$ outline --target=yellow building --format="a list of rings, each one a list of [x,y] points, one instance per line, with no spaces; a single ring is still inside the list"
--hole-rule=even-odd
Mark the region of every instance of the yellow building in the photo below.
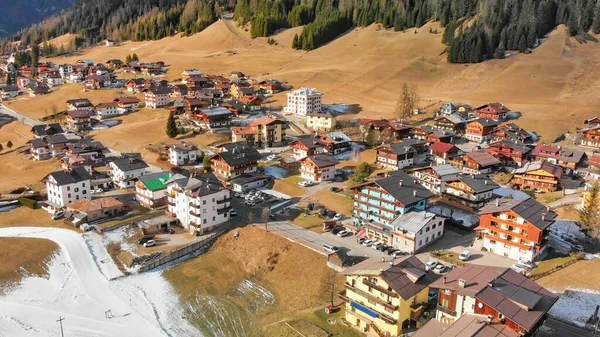
[[[333,131],[336,125],[336,118],[330,114],[326,113],[308,113],[306,116],[306,123],[307,127],[315,131]]]
[[[253,120],[249,126],[232,127],[232,142],[244,142],[244,143],[252,146],[269,148],[270,147],[284,146],[285,122],[268,117],[260,117],[260,118]]]
[[[345,290],[339,293],[339,297],[346,302],[345,313],[345,319],[350,325],[371,336],[388,337],[394,337],[414,330],[426,322],[434,314],[425,313],[428,300],[429,285],[438,279],[439,275],[425,270],[425,266],[416,256],[411,256],[402,260],[396,260],[391,263],[375,259],[370,259],[349,268],[344,273],[346,277]]]

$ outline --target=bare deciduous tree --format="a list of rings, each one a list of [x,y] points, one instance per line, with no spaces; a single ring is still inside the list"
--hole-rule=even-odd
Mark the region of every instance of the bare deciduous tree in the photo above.
[[[408,85],[405,82],[402,87],[401,94],[397,102],[396,107],[396,115],[402,119],[406,119],[410,117],[413,113],[418,97],[415,88],[410,89]]]
[[[265,225],[265,229],[268,233],[268,221],[271,214],[271,211],[269,207],[265,207],[265,209],[264,207],[261,214],[262,218],[262,219]]]

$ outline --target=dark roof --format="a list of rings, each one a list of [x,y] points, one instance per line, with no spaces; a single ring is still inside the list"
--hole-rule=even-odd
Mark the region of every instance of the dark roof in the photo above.
[[[403,144],[412,146],[414,147],[418,145],[423,145],[423,147],[426,143],[426,141],[421,139],[411,138],[406,138],[408,139],[403,139],[402,142]]]
[[[135,170],[148,167],[148,164],[139,158],[135,156],[124,156],[124,157],[113,160],[112,163],[120,170],[124,172]]]
[[[230,181],[231,184],[236,184],[243,185],[252,182],[266,179],[270,179],[273,177],[269,176],[262,175],[256,174],[243,174],[239,176],[238,177],[231,180]]]
[[[208,195],[216,193],[225,189],[224,187],[218,179],[213,173],[207,173],[193,177],[184,177],[177,175],[170,180],[164,182],[167,184],[174,183],[178,185],[184,189],[188,193],[192,196],[196,197]]]
[[[476,298],[503,314],[507,318],[520,326],[530,332],[549,310],[558,299],[557,295],[552,293],[524,276],[508,268],[502,275],[491,282],[491,285],[486,287],[476,294]]]
[[[106,148],[101,142],[95,141],[86,141],[82,142],[76,143],[71,143],[67,144],[68,149],[74,153],[74,154],[78,154],[105,150]]]
[[[214,155],[213,158],[218,156],[222,158],[228,165],[233,166],[245,163],[252,161],[256,161],[262,158],[262,156],[255,148],[242,143],[229,143],[222,146],[226,151],[221,152]]]
[[[73,99],[66,101],[67,103],[77,107],[84,107],[93,106],[93,105],[89,99],[85,98],[82,98],[78,99]]]
[[[166,86],[153,86],[143,90],[144,92],[149,91],[155,94],[169,94],[173,91],[168,87]]]
[[[480,291],[488,285],[488,283],[495,279],[504,273],[509,268],[471,264],[467,264],[464,266],[455,268],[446,274],[444,278],[438,279],[437,281],[430,285],[430,287],[440,289],[446,289],[456,291],[458,295],[474,296]],[[464,280],[464,286],[459,286],[459,280]]]
[[[416,180],[403,171],[398,171],[392,173],[387,177],[357,186],[357,187],[375,184],[379,186],[391,195],[398,201],[405,206],[407,206],[415,204],[422,200],[430,198],[434,195],[423,186],[415,181]]]
[[[51,144],[55,144],[66,143],[70,140],[63,134],[54,134],[56,135],[52,135],[44,136],[43,138],[46,143]]]
[[[542,230],[546,228],[552,224],[557,216],[557,214],[534,199],[533,198],[519,199],[506,199],[497,199],[483,207],[479,212],[479,214],[513,211],[514,212],[538,228]]]
[[[397,155],[416,152],[416,151],[412,146],[402,142],[398,143],[393,143],[389,145],[385,145],[383,146],[388,146],[394,150],[394,151]]]
[[[489,147],[493,147],[497,144],[501,144],[513,150],[515,150],[523,154],[526,154],[530,152],[531,148],[521,143],[518,143],[512,140],[505,139],[491,144],[490,143]]]
[[[88,110],[70,110],[66,112],[69,117],[74,118],[85,118],[90,117],[94,114],[92,111]]]
[[[128,83],[130,81],[137,85],[142,85],[144,83],[145,79],[143,78],[133,78],[129,80],[128,79]]]
[[[43,141],[45,140],[39,139],[33,139],[29,141],[29,142],[33,148],[41,148],[46,146],[46,142]]]
[[[568,148],[562,148],[559,146],[552,146],[542,143],[536,146],[531,154],[537,157],[550,158],[555,158],[561,161],[567,162],[578,163],[583,159],[585,155],[584,151],[573,150]]]
[[[483,174],[479,175],[459,175],[456,179],[462,182],[478,193],[492,190],[501,187],[487,176]]]
[[[37,136],[42,136],[54,134],[59,134],[64,133],[64,131],[61,125],[57,123],[53,123],[51,124],[37,125],[33,126],[31,131]]]
[[[402,299],[407,300],[421,291],[439,278],[441,276],[431,272],[427,272],[425,269],[425,265],[416,256],[412,256],[405,259],[399,263],[384,271],[380,275],[382,278]]]
[[[307,159],[313,162],[318,167],[326,167],[339,164],[339,162],[333,155],[327,154],[318,154],[316,155],[310,156],[304,159]]]
[[[325,145],[320,139],[309,137],[305,137],[297,140],[299,142],[309,149],[313,149],[324,146]]]
[[[81,167],[76,167],[69,171],[56,171],[49,174],[48,176],[52,176],[59,186],[64,185],[71,184],[86,180],[91,180],[91,176],[85,168]]]
[[[19,89],[18,87],[9,85],[7,86],[0,86],[0,91],[8,92],[11,91],[18,91]]]
[[[494,126],[498,126],[500,123],[498,121],[488,118],[479,118],[469,122],[469,124],[472,123],[476,122],[479,123],[485,127]]]

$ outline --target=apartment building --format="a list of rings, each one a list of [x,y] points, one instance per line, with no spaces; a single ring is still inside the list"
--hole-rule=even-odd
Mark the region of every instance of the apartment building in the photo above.
[[[166,149],[170,164],[177,166],[187,165],[193,163],[197,162],[197,153],[198,149],[195,145],[188,143],[180,143],[167,146],[166,145]]]
[[[91,184],[91,176],[85,168],[81,167],[76,167],[71,170],[59,171],[52,172],[41,181],[46,183],[47,195],[48,200],[46,202],[50,209],[55,210],[65,207],[71,202],[82,199],[91,199],[91,194],[90,190]]]
[[[270,147],[276,147],[283,146],[285,135],[285,122],[269,117],[261,117],[252,121],[249,126],[236,127],[232,127],[232,142],[244,142],[244,143],[252,146],[269,148]]]
[[[129,188],[135,186],[135,182],[139,177],[144,175],[147,172],[148,164],[137,156],[130,156],[126,155],[121,158],[113,160],[108,164],[111,169],[111,175],[114,186],[123,189]]]
[[[467,126],[465,136],[468,140],[477,143],[487,143],[491,141],[493,137],[494,131],[499,124],[499,122],[493,119],[487,118],[478,118],[480,119],[473,120],[467,123]]]
[[[322,94],[315,89],[303,87],[296,90],[290,91],[287,95],[287,105],[284,109],[284,112],[297,114],[300,115],[306,115],[310,113],[321,113],[321,104]]]
[[[445,218],[430,212],[424,211],[415,211],[408,213],[399,215],[391,222],[392,230],[392,246],[402,251],[413,255],[417,253],[422,249],[441,238],[444,233],[444,228]]]
[[[165,205],[167,201],[167,197],[166,195],[168,186],[166,182],[173,178],[173,180],[184,179],[185,176],[168,171],[164,172],[152,173],[140,176],[135,183],[136,191],[135,191],[139,204],[147,208],[152,209]]]
[[[510,181],[513,186],[517,189],[523,190],[528,189],[532,189],[545,192],[550,192],[558,190],[560,186],[560,181],[563,172],[563,168],[546,161],[538,161],[525,164],[524,166],[515,170],[513,176]]]
[[[382,168],[392,170],[399,170],[414,164],[414,159],[418,152],[411,146],[400,143],[393,143],[391,144],[385,144],[376,148],[377,157],[376,158],[376,165]]]
[[[155,109],[166,106],[170,104],[170,95],[172,91],[169,87],[165,86],[153,86],[143,90],[145,102],[146,107],[150,107]]]
[[[417,168],[412,171],[412,174],[416,181],[433,193],[440,194],[446,191],[446,183],[456,178],[462,172],[448,164],[444,165],[440,165],[421,168]]]
[[[258,165],[258,160],[262,158],[262,155],[254,148],[242,143],[230,143],[222,146],[223,151],[214,155],[210,158],[211,162],[211,170],[219,179],[227,181],[238,177],[241,175],[256,172]]]
[[[445,183],[446,188],[442,195],[446,199],[454,203],[465,206],[474,210],[484,206],[488,202],[492,200],[496,197],[493,193],[493,190],[502,187],[485,175],[463,175],[461,174],[452,179],[447,180]]]
[[[103,119],[113,117],[121,114],[120,113],[118,103],[114,102],[110,102],[106,103],[101,103],[95,106],[95,110],[96,114],[99,119]]]
[[[333,131],[336,125],[336,118],[332,115],[328,113],[306,113],[306,126],[311,129],[315,131],[322,131],[326,132]]]
[[[293,154],[296,159],[301,159],[305,157],[310,156],[324,152],[325,144],[320,140],[316,138],[311,137],[305,138],[301,138],[292,142],[289,146],[292,148]]]

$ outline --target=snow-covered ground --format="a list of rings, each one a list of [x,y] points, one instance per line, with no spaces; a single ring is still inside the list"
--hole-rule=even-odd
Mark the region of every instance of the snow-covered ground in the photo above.
[[[31,237],[48,239],[57,243],[61,249],[48,265],[49,278],[28,277],[0,298],[0,336],[60,336],[60,328],[56,320],[60,317],[66,318],[63,322],[65,333],[70,336],[87,336],[91,337],[116,336],[202,336],[199,332],[186,321],[177,296],[169,282],[164,279],[161,271],[150,272],[124,277],[108,254],[103,241],[115,239],[110,237],[106,238],[96,234],[80,234],[66,229],[26,227],[0,229],[0,237]],[[106,318],[104,312],[110,309],[114,318]]]
[[[263,166],[264,171],[264,175],[274,177],[272,178],[278,179],[282,179],[286,177],[288,173],[288,172],[285,168],[278,166]]]
[[[345,104],[323,104],[322,107],[324,111],[331,110],[338,113],[345,113],[352,108],[352,106]]]
[[[452,218],[456,220],[463,220],[463,227],[470,228],[476,227],[479,223],[479,218],[476,213],[466,211],[462,209],[454,207],[441,203],[437,203],[436,205],[429,208],[428,211],[442,216],[449,217],[452,213]]]
[[[557,220],[549,227],[550,238],[550,242],[553,247],[558,250],[565,252],[570,252],[573,245],[585,240],[585,235],[580,231],[580,227],[575,221],[569,220]]]
[[[360,151],[364,150],[366,147],[363,145],[357,144],[353,142],[351,144],[352,148],[351,150],[340,153],[336,155],[335,156],[336,159],[341,161],[345,160],[349,160],[354,157],[357,158]]]
[[[587,320],[594,312],[597,305],[600,304],[600,293],[591,290],[583,289],[567,289],[564,293],[560,295],[559,299],[550,310],[549,314],[562,320],[567,322],[571,322],[579,326],[585,326]]]

